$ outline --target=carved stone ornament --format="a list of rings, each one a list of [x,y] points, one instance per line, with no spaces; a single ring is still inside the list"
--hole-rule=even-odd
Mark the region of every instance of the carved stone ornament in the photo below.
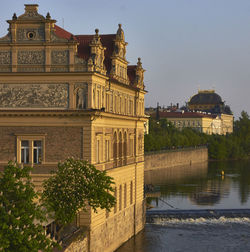
[[[38,5],[36,4],[26,4],[25,7],[25,13],[17,18],[19,20],[45,20],[45,18],[41,15],[38,13]]]
[[[45,55],[44,51],[19,51],[18,54],[18,64],[44,64],[45,62]]]
[[[11,64],[11,52],[9,51],[0,51],[0,65],[6,65]]]
[[[0,108],[68,108],[68,84],[64,83],[65,84],[0,84]]]
[[[81,109],[85,109],[87,108],[88,94],[88,84],[86,83],[77,83],[74,88],[76,95],[76,108]]]
[[[69,63],[69,54],[68,50],[61,50],[57,51],[52,51],[51,54],[51,60],[52,64],[54,64],[65,65]]]
[[[18,29],[17,32],[17,40],[20,41],[44,41],[45,37],[45,34],[44,29]]]

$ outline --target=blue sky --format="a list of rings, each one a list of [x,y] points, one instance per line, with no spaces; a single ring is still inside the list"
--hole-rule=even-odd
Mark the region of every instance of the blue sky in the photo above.
[[[250,0],[133,0],[111,0],[48,0],[32,1],[9,0],[1,2],[0,17],[0,36],[6,35],[8,26],[5,20],[10,19],[15,11],[18,16],[24,12],[24,4],[33,3],[39,4],[39,13],[45,15],[49,11],[53,19],[58,21],[58,25],[75,34],[94,34],[95,28],[99,28],[100,32],[107,34],[116,32],[118,23],[122,23],[125,34],[125,38],[128,43],[127,52],[127,58],[130,64],[136,64],[138,56],[142,58],[142,62],[145,69],[145,84],[148,91],[146,98],[146,106],[156,106],[157,102],[166,106],[173,102],[183,104],[200,89],[214,89],[231,108],[237,118],[243,109],[250,114]]]

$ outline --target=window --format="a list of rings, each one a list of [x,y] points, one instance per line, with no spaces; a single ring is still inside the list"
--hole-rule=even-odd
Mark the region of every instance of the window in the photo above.
[[[130,185],[130,204],[133,204],[133,183],[131,180]]]
[[[116,202],[114,208],[114,213],[118,212],[117,211],[117,190],[116,186],[114,192],[114,196],[116,200]]]
[[[105,140],[106,154],[106,161],[109,161],[110,159],[110,141],[109,140]]]
[[[34,140],[36,141],[33,141],[33,163],[41,163],[42,151],[42,142],[38,140]]]
[[[97,109],[101,108],[100,107],[100,92],[98,89],[97,94]]]
[[[25,140],[21,141],[21,163],[25,163],[25,164],[29,163],[29,141]]]
[[[100,141],[101,140],[97,139],[96,146],[96,163],[100,163]]]
[[[18,163],[29,164],[39,164],[44,163],[45,159],[45,134],[41,135],[36,135],[25,134],[21,135],[16,135],[17,137],[17,161]]]
[[[120,185],[119,192],[119,212],[122,208],[122,185]]]
[[[124,187],[124,208],[126,208],[127,204],[127,185],[125,182]]]

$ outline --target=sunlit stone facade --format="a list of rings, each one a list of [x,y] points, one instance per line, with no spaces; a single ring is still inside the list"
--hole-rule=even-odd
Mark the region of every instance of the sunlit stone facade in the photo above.
[[[108,175],[114,178],[117,203],[110,213],[100,209],[96,214],[90,209],[88,213],[80,213],[77,219],[78,225],[89,225],[90,251],[112,251],[144,227],[144,202],[143,185],[144,163],[144,124],[147,120],[144,114],[144,98],[145,92],[143,79],[144,71],[139,57],[137,65],[128,65],[126,58],[126,45],[124,33],[120,24],[116,33],[102,36],[96,28],[94,35],[74,35],[55,25],[56,21],[52,19],[49,13],[44,17],[38,13],[38,5],[25,5],[25,14],[18,16],[15,13],[9,22],[9,31],[7,35],[0,39],[0,166],[2,167],[11,159],[34,167],[33,177],[38,190],[42,190],[41,183],[48,175],[51,170],[56,168],[57,163],[68,157],[73,157],[87,160],[101,170],[107,170]]]

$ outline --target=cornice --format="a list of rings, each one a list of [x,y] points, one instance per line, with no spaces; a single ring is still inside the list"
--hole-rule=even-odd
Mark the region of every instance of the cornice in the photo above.
[[[70,117],[75,116],[73,117],[78,117],[82,116],[82,117],[86,116],[90,116],[96,113],[96,110],[41,110],[21,109],[15,110],[11,109],[5,110],[0,110],[0,117]]]

